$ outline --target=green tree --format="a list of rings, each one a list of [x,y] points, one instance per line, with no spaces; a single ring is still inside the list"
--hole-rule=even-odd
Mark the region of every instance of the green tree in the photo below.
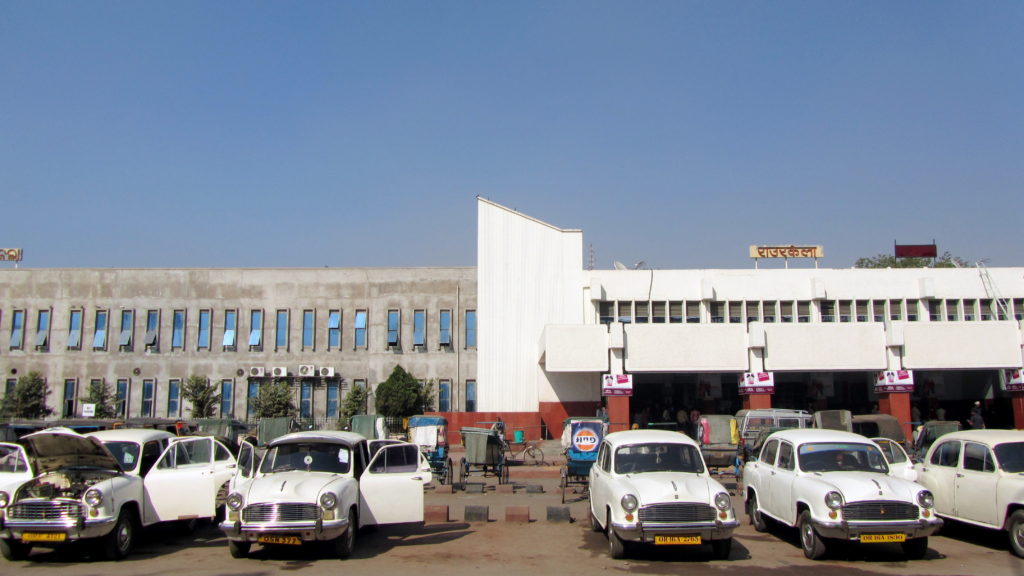
[[[90,404],[95,404],[95,418],[114,418],[117,414],[114,404],[115,397],[112,389],[106,382],[97,380],[90,383],[87,396],[83,399],[83,403]]]
[[[362,386],[356,386],[350,389],[343,402],[341,409],[341,416],[339,424],[343,429],[348,427],[352,416],[365,413],[367,404],[368,396],[366,389]]]
[[[397,364],[391,374],[385,382],[380,383],[376,389],[375,405],[377,413],[387,417],[406,417],[422,413],[425,406],[430,406],[432,399],[431,387],[422,385],[409,373]]]
[[[930,258],[915,257],[898,259],[892,254],[881,254],[871,257],[858,258],[854,264],[854,268],[924,268],[929,267],[940,268],[971,267],[969,262],[946,251],[934,261]]]
[[[49,388],[46,381],[39,372],[33,371],[19,378],[15,386],[13,393],[5,395],[0,410],[4,417],[15,418],[44,418],[54,411],[45,404],[49,392]]]
[[[183,387],[182,394],[183,398],[191,403],[192,408],[191,413],[193,418],[208,418],[214,416],[216,407],[220,401],[221,397],[216,384],[211,382],[208,378],[197,375],[192,375],[186,381]]]
[[[252,408],[256,418],[266,418],[290,416],[294,415],[295,409],[292,392],[287,382],[282,379],[273,383],[261,385],[257,396],[252,399]]]

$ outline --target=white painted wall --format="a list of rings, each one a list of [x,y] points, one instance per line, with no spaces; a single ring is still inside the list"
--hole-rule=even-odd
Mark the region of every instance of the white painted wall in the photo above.
[[[747,371],[746,328],[740,324],[630,324],[624,326],[626,343],[625,366],[628,372],[640,372]]]
[[[769,371],[849,370],[882,370],[886,368],[885,332],[883,323],[865,323],[861,324],[764,324],[766,340],[765,369]]]

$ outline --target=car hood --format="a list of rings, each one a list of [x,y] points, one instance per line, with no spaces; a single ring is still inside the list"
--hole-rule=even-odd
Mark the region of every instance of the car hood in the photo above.
[[[245,499],[246,504],[265,502],[316,502],[319,495],[331,483],[354,482],[352,478],[342,477],[335,474],[299,471],[273,473],[255,478],[247,485]]]
[[[70,431],[42,431],[22,437],[21,443],[25,445],[35,473],[40,474],[70,467],[89,467],[121,472],[122,470],[115,458],[99,440]]]
[[[684,474],[669,472],[651,472],[647,473],[630,475],[625,478],[626,489],[636,495],[642,505],[663,502],[695,502],[709,503],[712,495],[708,479],[694,474]]]
[[[817,476],[823,482],[831,486],[842,494],[845,502],[854,502],[866,500],[897,500],[917,503],[916,495],[923,487],[913,482],[885,474],[864,472],[831,472],[821,474]]]

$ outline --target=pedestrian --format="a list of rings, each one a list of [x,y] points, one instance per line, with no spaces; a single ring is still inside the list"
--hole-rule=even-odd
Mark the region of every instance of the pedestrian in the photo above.
[[[935,413],[936,419],[940,421],[944,421],[946,416],[946,412],[944,408],[940,405],[935,409]]]
[[[920,408],[915,404],[912,408],[912,421],[915,423],[919,423],[921,420],[921,412]]]
[[[976,401],[971,411],[969,419],[969,426],[973,429],[985,429],[985,424],[982,412],[980,401]]]

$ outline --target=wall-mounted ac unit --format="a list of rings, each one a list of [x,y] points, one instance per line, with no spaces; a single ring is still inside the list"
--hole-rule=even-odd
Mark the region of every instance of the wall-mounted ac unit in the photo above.
[[[261,366],[257,367],[258,366],[254,366],[249,368],[249,377],[265,377],[265,368]]]
[[[288,371],[287,367],[272,367],[272,376],[277,377],[288,377]]]
[[[316,370],[314,365],[299,365],[299,376],[316,376]]]
[[[329,367],[325,366],[320,368],[319,373],[320,377],[335,377],[335,371],[334,367]]]

